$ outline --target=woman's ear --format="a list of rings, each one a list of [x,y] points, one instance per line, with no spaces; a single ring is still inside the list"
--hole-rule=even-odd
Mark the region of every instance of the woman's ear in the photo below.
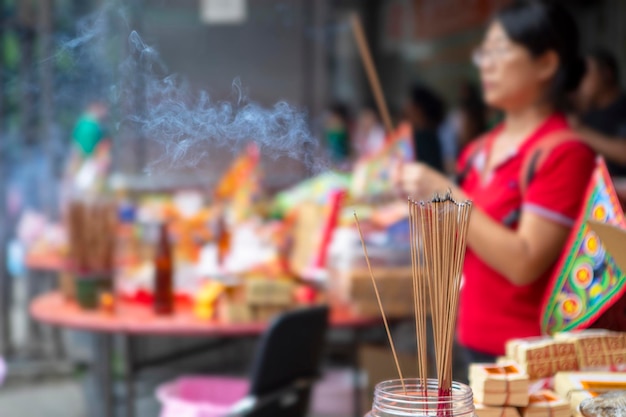
[[[537,73],[539,80],[545,82],[549,80],[554,77],[557,72],[560,63],[560,59],[558,55],[555,51],[550,50],[546,52],[536,59],[538,69]]]

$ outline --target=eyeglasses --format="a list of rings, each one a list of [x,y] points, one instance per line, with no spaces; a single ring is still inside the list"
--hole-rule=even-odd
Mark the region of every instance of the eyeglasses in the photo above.
[[[480,47],[474,50],[472,54],[472,61],[475,66],[479,67],[486,64],[496,62],[507,56],[512,50],[510,46],[501,45],[501,46],[492,47],[490,48]]]

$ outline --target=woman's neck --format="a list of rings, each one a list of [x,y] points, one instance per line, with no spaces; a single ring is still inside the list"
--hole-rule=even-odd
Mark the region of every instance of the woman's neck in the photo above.
[[[537,105],[513,111],[508,111],[506,114],[504,124],[504,134],[511,137],[523,139],[532,133],[548,116],[554,112],[553,108],[548,105]]]

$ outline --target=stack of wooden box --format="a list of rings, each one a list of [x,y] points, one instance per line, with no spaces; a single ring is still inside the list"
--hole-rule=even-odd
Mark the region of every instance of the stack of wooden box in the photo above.
[[[519,412],[516,407],[528,406],[529,400],[529,379],[527,374],[523,372],[517,364],[510,363],[506,364],[470,364],[469,377],[470,383],[476,404],[476,412],[479,417],[519,417]]]
[[[543,390],[530,395],[529,402],[527,406],[520,409],[521,417],[570,417],[571,415],[569,403],[564,398],[549,390]]]
[[[608,370],[626,365],[626,333],[613,332],[602,330],[591,330],[582,332],[557,334],[554,340],[563,340],[573,343],[575,347],[580,370]]]
[[[559,395],[549,390],[542,390],[529,395],[530,382],[529,377],[518,364],[512,362],[496,364],[471,364],[469,378],[476,405],[476,416],[481,417],[570,417],[569,403]]]
[[[544,337],[510,340],[506,346],[506,360],[516,361],[529,376],[531,380],[552,377],[558,372],[589,371],[626,371],[626,333],[614,332],[603,330],[589,330],[585,331],[558,334],[553,337]]]
[[[550,377],[561,371],[574,371],[579,369],[576,347],[572,340],[557,340],[550,337],[538,337],[540,338],[517,339],[509,341],[506,345],[506,351],[507,359],[514,361],[519,364],[523,371],[528,375],[531,380]]]
[[[569,400],[571,412],[575,415],[579,415],[578,410],[579,406],[584,400],[595,397],[599,394],[609,391],[626,390],[626,373],[622,372],[565,372],[556,374],[554,385],[556,393]]]

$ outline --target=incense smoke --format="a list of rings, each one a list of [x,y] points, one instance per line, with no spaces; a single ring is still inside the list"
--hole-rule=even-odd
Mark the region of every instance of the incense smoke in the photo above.
[[[233,101],[214,101],[204,90],[194,94],[177,76],[159,74],[166,70],[155,49],[145,44],[137,32],[133,31],[128,39],[133,52],[124,65],[124,71],[142,74],[140,82],[144,85],[147,104],[144,112],[131,115],[128,120],[138,125],[144,136],[161,144],[166,152],[157,163],[165,161],[174,166],[192,167],[208,156],[212,149],[223,147],[236,151],[243,149],[244,145],[253,141],[258,145],[262,153],[273,158],[285,156],[306,162],[311,169],[314,162],[310,157],[311,150],[317,146],[317,142],[309,130],[305,113],[283,101],[267,108],[255,103],[246,97],[239,78],[233,82]],[[128,91],[124,89],[123,100]]]
[[[138,32],[131,30],[124,10],[116,11],[114,15],[130,33],[127,40],[127,55],[112,75],[102,72],[102,63],[110,59],[111,44],[116,44],[107,33],[107,19],[111,12],[102,10],[78,23],[78,37],[64,43],[62,50],[70,52],[77,62],[98,63],[98,65],[82,65],[82,72],[95,73],[89,84],[98,93],[107,95],[112,107],[119,109],[119,118],[113,123],[119,130],[130,129],[139,133],[139,138],[158,145],[159,150],[154,152],[144,168],[150,173],[155,171],[194,168],[200,164],[218,166],[215,162],[222,162],[224,149],[235,155],[251,142],[256,143],[265,158],[276,159],[285,157],[302,162],[310,172],[319,172],[327,166],[317,155],[318,141],[310,131],[306,112],[280,100],[272,106],[265,107],[251,100],[245,93],[241,82],[237,77],[232,84],[232,96],[230,100],[216,100],[205,91],[192,91],[183,78],[169,73],[157,50],[144,42]],[[96,86],[94,80],[99,80],[100,85]]]

